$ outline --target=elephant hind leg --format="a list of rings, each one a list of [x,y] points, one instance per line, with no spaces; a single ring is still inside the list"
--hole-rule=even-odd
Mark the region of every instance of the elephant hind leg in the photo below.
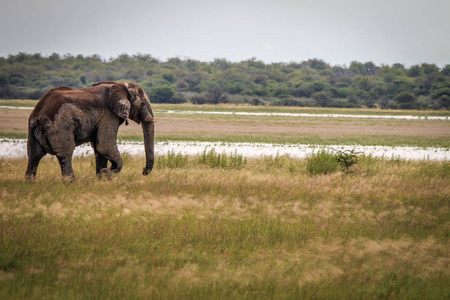
[[[28,161],[27,172],[26,170],[25,181],[28,182],[34,182],[34,181],[36,177],[37,170],[40,160],[47,154],[44,152],[38,152],[40,153],[35,153],[30,156],[29,155]]]
[[[28,182],[34,182],[39,164],[41,159],[47,154],[45,150],[43,148],[37,141],[32,133],[29,133],[29,137],[27,146],[28,158],[28,164],[25,176],[25,181]]]
[[[64,181],[73,181],[75,178],[72,165],[72,155],[76,146],[75,143],[73,131],[66,128],[62,129],[58,128],[59,129],[47,133],[47,138],[52,149],[58,160],[60,165],[63,178]]]

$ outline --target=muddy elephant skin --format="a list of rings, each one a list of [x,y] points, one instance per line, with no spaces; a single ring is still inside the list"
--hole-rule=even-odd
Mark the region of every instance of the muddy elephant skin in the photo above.
[[[72,164],[72,155],[75,147],[89,141],[94,150],[96,163],[96,171],[98,175],[120,172],[123,162],[117,147],[116,141],[119,126],[124,122],[128,125],[129,119],[142,124],[146,156],[146,164],[143,171],[144,176],[149,174],[153,168],[154,160],[154,118],[149,99],[143,89],[137,84],[129,82],[109,82],[96,83],[92,87],[81,89],[74,89],[67,87],[57,87],[46,93],[38,102],[29,118],[27,151],[28,155],[28,165],[25,177],[26,181],[31,182],[35,180],[37,168],[42,157],[48,153],[57,157],[61,167],[63,178],[70,181],[75,179]],[[109,160],[111,165],[107,167]]]

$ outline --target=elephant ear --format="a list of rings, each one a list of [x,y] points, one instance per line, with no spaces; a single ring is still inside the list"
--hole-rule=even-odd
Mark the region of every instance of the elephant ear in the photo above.
[[[128,120],[130,112],[131,107],[131,103],[128,98],[128,88],[126,83],[117,83],[111,86],[109,97],[109,103],[111,108],[113,112],[121,118],[125,120],[128,125]]]

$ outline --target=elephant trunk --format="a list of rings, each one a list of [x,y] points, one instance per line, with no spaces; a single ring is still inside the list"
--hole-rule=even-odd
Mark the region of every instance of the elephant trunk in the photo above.
[[[146,164],[143,170],[143,175],[148,175],[152,171],[154,163],[154,121],[155,123],[153,112],[147,95],[145,95],[145,107],[142,111],[141,117],[144,136],[144,140],[146,160]]]
[[[144,137],[145,152],[146,158],[146,164],[143,170],[143,175],[147,175],[152,171],[154,163],[154,122],[142,122],[142,125]]]

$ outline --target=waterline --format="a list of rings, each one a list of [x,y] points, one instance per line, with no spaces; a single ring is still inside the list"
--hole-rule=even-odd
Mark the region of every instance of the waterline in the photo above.
[[[160,113],[175,114],[181,114],[179,115],[188,114],[196,114],[219,115],[225,115],[248,116],[273,116],[307,118],[346,118],[369,119],[391,119],[414,120],[449,120],[449,116],[423,116],[401,115],[363,115],[341,114],[320,114],[298,113],[270,113],[248,112],[228,112],[206,111],[178,111],[169,110],[165,111],[160,111]]]

